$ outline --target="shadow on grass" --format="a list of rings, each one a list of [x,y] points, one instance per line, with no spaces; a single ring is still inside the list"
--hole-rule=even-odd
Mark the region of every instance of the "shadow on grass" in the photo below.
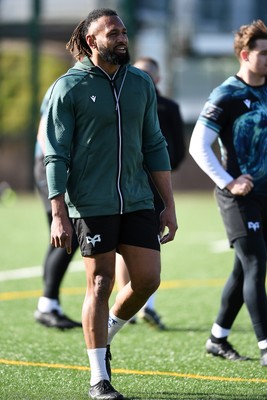
[[[211,326],[212,324],[207,327],[200,327],[192,326],[194,327],[186,326],[168,326],[163,330],[159,332],[165,333],[172,332],[207,332],[207,336],[208,335],[210,334]],[[248,327],[247,325],[243,327],[241,326],[237,326],[234,328],[234,332],[244,333],[248,334]]]
[[[266,394],[251,396],[227,394],[224,393],[220,394],[213,395],[202,393],[189,393],[166,392],[162,393],[151,393],[148,398],[143,395],[132,397],[125,397],[125,400],[266,400]]]

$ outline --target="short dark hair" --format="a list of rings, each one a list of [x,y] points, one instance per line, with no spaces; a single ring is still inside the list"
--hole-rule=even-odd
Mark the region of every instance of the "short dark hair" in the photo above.
[[[267,28],[263,21],[259,19],[254,21],[250,24],[241,26],[239,30],[235,33],[234,46],[234,50],[237,57],[239,58],[242,50],[247,50],[249,51],[254,49],[256,45],[256,41],[260,39],[267,39]]]
[[[78,59],[84,56],[91,56],[92,52],[86,41],[86,36],[88,32],[88,29],[93,22],[104,16],[118,16],[117,12],[113,10],[106,8],[99,8],[101,9],[96,9],[89,13],[86,19],[82,20],[74,30],[69,41],[66,45],[66,48],[73,54],[76,59]]]

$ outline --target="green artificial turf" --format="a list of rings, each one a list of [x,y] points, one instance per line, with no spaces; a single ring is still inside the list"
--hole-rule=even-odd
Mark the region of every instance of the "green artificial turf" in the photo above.
[[[175,241],[162,247],[162,283],[156,297],[156,308],[167,327],[167,331],[157,331],[139,318],[136,325],[126,325],[111,344],[112,356],[113,384],[127,399],[238,400],[262,400],[267,398],[267,369],[260,366],[256,339],[245,306],[241,311],[234,325],[230,340],[240,353],[252,357],[250,362],[232,362],[207,356],[205,352],[205,344],[218,309],[222,287],[232,267],[233,252],[228,249],[224,230],[212,193],[193,193],[176,193],[177,214],[179,229]],[[42,278],[33,274],[23,280],[17,271],[32,267],[31,271],[36,271],[42,262],[49,237],[48,229],[42,205],[37,195],[27,196],[19,195],[16,200],[0,205],[1,234],[0,277],[0,400],[82,400],[88,398],[90,371],[81,328],[65,332],[41,326],[34,321],[33,315],[42,287]],[[73,318],[80,319],[85,286],[85,278],[79,253],[74,258],[76,265],[81,263],[81,271],[76,271],[73,263],[63,282],[61,298],[64,311]],[[6,271],[16,272],[13,278],[7,277]],[[116,291],[115,287],[110,303],[112,304]]]

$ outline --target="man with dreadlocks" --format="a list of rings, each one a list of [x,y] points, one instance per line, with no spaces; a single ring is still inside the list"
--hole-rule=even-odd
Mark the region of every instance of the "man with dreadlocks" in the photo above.
[[[45,165],[52,208],[51,243],[56,247],[66,248],[67,252],[71,252],[72,227],[65,208],[65,201],[77,235],[82,256],[85,264],[87,287],[82,312],[82,322],[91,371],[89,395],[92,399],[121,399],[125,398],[111,386],[110,353],[110,344],[114,336],[144,304],[160,284],[160,243],[164,244],[174,239],[177,226],[170,174],[170,163],[165,140],[159,127],[155,89],[151,78],[145,73],[129,64],[127,29],[115,11],[108,9],[99,9],[93,11],[77,26],[67,46],[71,53],[76,52],[77,64],[55,82],[48,107],[47,131]],[[109,312],[108,303],[115,281],[115,256],[117,251],[122,255],[127,265],[131,280],[117,295],[115,303]],[[147,168],[166,206],[160,216],[160,238],[153,203],[153,198],[144,164]]]

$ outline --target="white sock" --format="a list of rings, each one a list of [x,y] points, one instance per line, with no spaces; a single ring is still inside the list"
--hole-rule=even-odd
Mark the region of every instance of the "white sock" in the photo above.
[[[110,344],[113,338],[118,331],[128,322],[127,320],[123,320],[117,317],[111,312],[109,313],[108,328],[108,339],[107,344]]]
[[[109,382],[109,377],[106,370],[106,364],[105,360],[106,352],[106,348],[98,348],[94,349],[87,349],[89,360],[91,372],[90,385],[92,386],[96,384],[102,380],[108,380]]]
[[[263,340],[258,342],[258,346],[260,350],[264,350],[267,349],[267,339]]]
[[[62,316],[63,312],[59,303],[57,299],[52,299],[42,296],[44,297],[40,297],[38,301],[38,305],[37,307],[40,312],[45,313],[49,313],[53,311],[54,310],[58,311]]]
[[[228,334],[229,336],[231,330],[223,328],[216,323],[214,323],[212,327],[211,332],[213,336],[219,339],[221,338],[228,337]]]
[[[149,298],[146,303],[143,307],[144,308],[149,308],[150,310],[154,310],[155,308],[155,293],[153,293]]]

